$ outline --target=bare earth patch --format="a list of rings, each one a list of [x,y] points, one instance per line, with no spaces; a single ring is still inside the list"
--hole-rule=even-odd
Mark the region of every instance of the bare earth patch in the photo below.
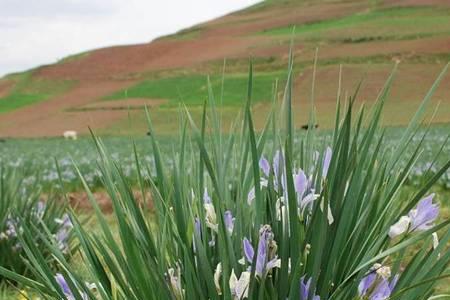
[[[0,80],[0,98],[3,97],[7,96],[9,93],[14,84],[14,82],[10,80]]]
[[[91,205],[86,192],[74,192],[67,195],[69,202],[70,206],[78,210],[83,211],[92,211],[93,209],[92,205]],[[108,194],[104,191],[98,191],[93,193],[95,199],[101,210],[105,213],[111,213],[113,210],[112,202]],[[153,205],[151,198],[151,194],[147,193],[145,196],[145,202],[149,210],[152,211]],[[144,201],[144,198],[140,192],[134,191],[133,194],[137,202],[143,205]]]

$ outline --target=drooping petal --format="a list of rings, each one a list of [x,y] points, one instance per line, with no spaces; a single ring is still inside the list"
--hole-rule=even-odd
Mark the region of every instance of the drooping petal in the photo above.
[[[234,269],[232,269],[231,274],[229,280],[229,285],[230,291],[232,296],[236,296],[236,287],[238,279],[237,278],[235,274]]]
[[[306,176],[303,170],[299,170],[299,172],[294,176],[294,180],[295,190],[300,200],[301,199],[302,199],[307,187],[308,181]]]
[[[216,289],[219,295],[221,295],[220,276],[221,278],[222,272],[222,267],[221,263],[218,263],[216,268],[215,270],[214,277],[214,281]]]
[[[248,291],[250,280],[251,273],[247,271],[243,272],[242,272],[240,277],[237,283],[236,284],[235,291],[236,299],[241,299],[248,298]]]
[[[426,230],[432,227],[434,222],[437,218],[439,214],[439,205],[432,202],[435,195],[436,194],[432,194],[420,200],[416,208],[410,211],[409,216],[411,219],[411,231],[419,231]]]
[[[320,197],[320,195],[318,194],[314,194],[314,191],[311,191],[313,192],[307,195],[302,199],[300,203],[300,207],[302,211]]]
[[[391,292],[391,294],[394,289],[398,281],[399,277],[399,276],[397,273],[393,278],[389,284],[389,287]]]
[[[276,257],[274,258],[267,263],[266,268],[268,271],[274,268],[281,268],[281,259],[279,259]]]
[[[370,273],[362,279],[358,286],[358,290],[359,296],[363,297],[364,296],[368,293],[367,292],[372,286],[376,278],[376,273]]]
[[[270,170],[270,165],[267,159],[266,159],[263,155],[259,161],[259,166],[267,178],[268,176],[269,178]]]
[[[327,176],[331,160],[332,156],[332,151],[330,147],[326,147],[328,148],[326,149],[323,161],[322,172],[322,177],[324,178]]]
[[[388,299],[391,294],[391,290],[389,286],[389,282],[385,279],[383,277],[372,293],[370,297],[370,300],[384,300]]]
[[[286,217],[287,213],[287,209],[286,209],[284,197],[283,196],[279,198],[278,198],[275,205],[276,213],[276,219],[279,221],[281,221],[283,215],[283,219]]]
[[[334,223],[334,219],[331,208],[330,204],[328,202],[327,216],[328,224],[330,225]]]
[[[218,230],[217,218],[214,207],[212,203],[205,203],[204,206],[206,213],[205,220],[206,226],[217,232]]]
[[[55,277],[55,279],[58,284],[65,295],[69,297],[74,297],[73,293],[72,292],[63,275],[59,273],[57,273]]]
[[[390,227],[389,232],[388,234],[390,238],[394,238],[404,233],[408,230],[411,221],[410,217],[406,216],[402,216],[399,221]]]
[[[247,238],[244,238],[243,242],[243,246],[244,252],[246,258],[249,263],[252,263],[254,255],[254,250],[251,244]]]

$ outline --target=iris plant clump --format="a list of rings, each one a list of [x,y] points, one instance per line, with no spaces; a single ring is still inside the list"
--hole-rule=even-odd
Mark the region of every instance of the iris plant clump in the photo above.
[[[28,186],[24,187],[22,173],[6,168],[1,168],[0,174],[0,265],[19,274],[25,274],[32,276],[26,262],[22,259],[26,253],[23,240],[24,228],[33,228],[41,233],[33,236],[30,240],[41,253],[45,261],[50,265],[54,264],[51,254],[46,248],[45,242],[50,235],[57,245],[59,250],[67,256],[72,253],[75,248],[72,232],[72,225],[69,218],[69,215],[65,213],[65,205],[57,202],[56,197],[50,196],[46,201],[42,200],[40,189],[34,186]]]
[[[156,170],[140,163],[135,152],[141,202],[136,201],[132,188],[119,163],[110,156],[100,139],[93,137],[100,157],[99,169],[104,187],[111,199],[118,231],[112,231],[80,172],[101,230],[94,234],[80,224],[75,213],[70,216],[89,278],[72,269],[58,244],[47,242],[48,248],[59,265],[57,273],[46,267],[28,234],[23,237],[26,259],[35,276],[33,281],[1,267],[2,274],[50,299],[256,299],[339,300],[425,299],[438,293],[435,289],[437,283],[450,275],[447,271],[450,255],[447,245],[450,239],[449,220],[443,220],[439,214],[438,196],[428,192],[450,166],[450,161],[439,167],[430,179],[412,193],[403,187],[420,154],[427,136],[418,136],[418,130],[428,104],[445,71],[439,76],[393,151],[383,146],[385,129],[380,125],[384,103],[388,97],[395,69],[369,110],[363,104],[357,112],[356,94],[344,100],[340,89],[337,97],[335,126],[332,137],[324,142],[315,138],[314,99],[310,101],[311,110],[308,133],[302,134],[294,129],[292,101],[293,64],[291,58],[281,106],[278,111],[278,98],[274,96],[273,107],[262,132],[255,132],[251,107],[253,71],[250,67],[247,99],[241,114],[227,135],[223,134],[220,111],[210,85],[199,127],[186,109],[180,113],[179,147],[171,153],[161,152],[149,117],[150,140]],[[143,178],[144,169],[146,173],[156,172],[156,181]],[[173,168],[166,168],[164,162],[171,158]],[[149,212],[149,201],[154,205],[154,213]],[[279,95],[276,82],[273,95]]]

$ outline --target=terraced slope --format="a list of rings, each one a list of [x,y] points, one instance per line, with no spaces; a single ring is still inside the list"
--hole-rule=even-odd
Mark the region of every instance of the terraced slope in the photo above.
[[[56,64],[36,68],[25,73],[12,75],[0,80],[0,136],[25,137],[57,136],[69,129],[87,132],[87,125],[102,133],[132,133],[141,134],[145,132],[142,110],[143,105],[155,104],[151,110],[158,130],[169,133],[177,128],[174,124],[174,112],[181,101],[190,106],[195,116],[199,106],[207,96],[207,74],[217,98],[222,94],[222,71],[225,64],[225,78],[222,101],[224,105],[223,113],[228,121],[235,115],[246,89],[246,75],[249,57],[253,58],[255,65],[255,111],[259,114],[255,122],[262,124],[272,96],[272,84],[276,78],[282,86],[290,40],[294,36],[296,63],[296,105],[309,102],[313,61],[317,48],[319,56],[315,95],[320,126],[330,126],[338,82],[339,66],[343,64],[343,93],[351,93],[358,82],[364,79],[359,99],[369,102],[373,101],[396,60],[401,62],[386,116],[386,124],[400,125],[405,122],[442,68],[450,59],[450,2],[442,0],[326,1],[271,0],[223,17],[144,44],[129,46],[120,46],[95,50],[72,56]],[[435,102],[442,102],[434,122],[450,122],[450,76],[447,76],[435,96]],[[304,116],[305,109],[299,108],[299,115]],[[305,121],[298,117],[299,124]]]

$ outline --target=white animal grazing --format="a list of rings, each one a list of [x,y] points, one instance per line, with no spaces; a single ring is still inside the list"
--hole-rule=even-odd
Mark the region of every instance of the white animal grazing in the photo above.
[[[65,131],[63,134],[63,135],[66,140],[73,139],[71,140],[76,140],[77,138],[77,132],[72,130],[68,131]]]

